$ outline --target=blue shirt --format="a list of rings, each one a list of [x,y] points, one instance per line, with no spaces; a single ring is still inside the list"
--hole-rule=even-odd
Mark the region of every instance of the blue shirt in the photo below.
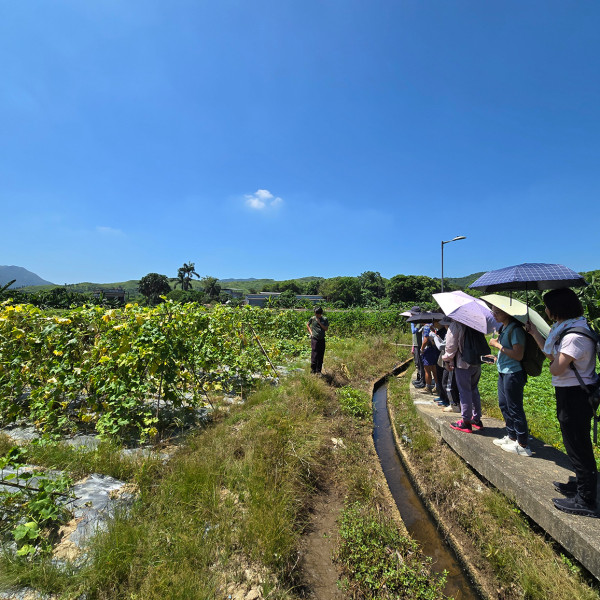
[[[526,335],[522,327],[514,323],[510,323],[507,327],[503,327],[498,339],[499,343],[505,348],[511,350],[516,344],[520,344],[524,349],[525,345]],[[508,357],[505,353],[499,353],[497,363],[498,373],[514,373],[522,370],[521,362]]]

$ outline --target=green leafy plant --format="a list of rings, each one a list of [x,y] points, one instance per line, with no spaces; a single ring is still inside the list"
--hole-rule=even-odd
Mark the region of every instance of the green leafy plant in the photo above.
[[[338,559],[345,568],[348,586],[354,593],[353,597],[374,598],[386,598],[420,600],[438,600],[445,597],[442,591],[446,581],[446,573],[436,574],[431,570],[432,559],[422,555],[417,543],[409,537],[400,533],[392,521],[364,505],[357,503],[345,508],[342,516],[340,530],[341,543],[338,555]]]
[[[26,452],[22,448],[14,447],[0,461],[1,469],[10,468],[10,472],[4,472],[0,484],[5,487],[0,492],[0,511],[4,515],[0,527],[0,538],[6,542],[13,541],[17,544],[17,556],[31,556],[50,552],[58,536],[58,528],[71,517],[71,512],[65,507],[65,500],[68,496],[67,491],[72,484],[71,478],[64,475],[49,475],[38,470],[26,470],[21,468],[25,460]]]
[[[371,416],[372,410],[370,398],[366,393],[349,386],[344,386],[336,392],[343,412],[353,417],[361,419],[369,419]]]

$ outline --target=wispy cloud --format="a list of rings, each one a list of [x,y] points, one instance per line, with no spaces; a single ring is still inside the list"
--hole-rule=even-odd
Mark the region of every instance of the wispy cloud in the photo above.
[[[97,226],[96,228],[96,232],[102,235],[109,236],[122,236],[124,235],[123,231],[120,230],[115,228],[104,226]]]
[[[270,207],[275,208],[283,203],[282,197],[275,197],[270,191],[263,189],[259,189],[253,194],[245,195],[245,201],[247,206],[255,210],[263,210]]]

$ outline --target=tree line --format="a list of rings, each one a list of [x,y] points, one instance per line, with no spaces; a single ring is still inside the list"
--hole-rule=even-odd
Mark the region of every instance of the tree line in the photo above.
[[[270,299],[269,306],[290,308],[302,306],[306,303],[296,298],[297,295],[319,295],[323,297],[326,304],[333,308],[350,308],[354,307],[381,308],[408,303],[421,304],[428,304],[432,302],[431,294],[441,291],[440,279],[418,275],[396,275],[388,279],[381,276],[380,272],[366,271],[355,277],[341,276],[330,278],[317,278],[309,280],[286,280],[262,285],[260,289],[250,288],[249,293],[276,292],[281,295]],[[186,263],[179,269],[177,277],[171,280],[164,275],[151,273],[140,279],[139,292],[147,298],[149,305],[159,302],[162,296],[181,302],[190,301],[205,302],[226,302],[231,303],[236,300],[226,293],[222,292],[217,278],[208,276],[200,278],[196,272],[194,263]],[[194,289],[191,282],[195,276],[199,281],[199,289]],[[444,286],[448,291],[454,288],[448,283]],[[170,288],[173,281],[175,289]]]

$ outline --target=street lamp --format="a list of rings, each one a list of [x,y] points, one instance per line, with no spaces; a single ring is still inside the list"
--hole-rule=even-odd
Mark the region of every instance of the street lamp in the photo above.
[[[441,244],[441,292],[444,292],[444,244],[460,240],[466,239],[466,236],[457,236],[452,239],[447,241],[442,241]]]

